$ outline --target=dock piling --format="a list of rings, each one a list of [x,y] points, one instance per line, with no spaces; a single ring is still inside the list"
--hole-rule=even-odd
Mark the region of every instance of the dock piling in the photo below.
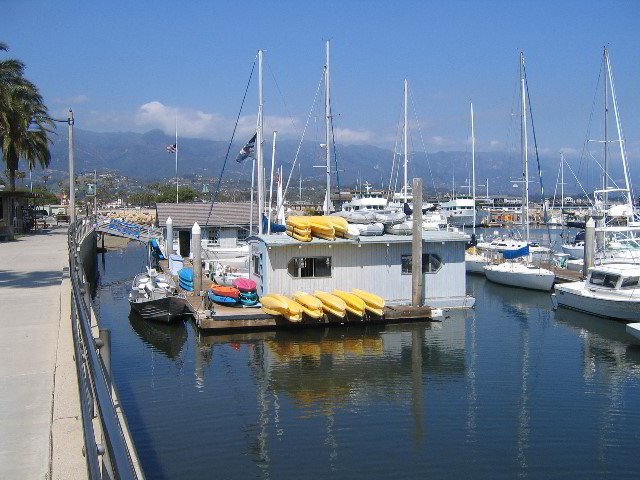
[[[173,222],[171,218],[172,217],[168,217],[166,221],[166,226],[165,249],[165,255],[168,260],[173,253]]]
[[[584,256],[583,269],[583,276],[586,278],[589,268],[593,267],[594,263],[594,258],[596,238],[595,225],[594,217],[590,217],[585,226]]]
[[[202,289],[202,266],[201,243],[201,229],[196,221],[193,226],[192,231],[193,260],[193,288],[196,295],[201,295]]]
[[[422,178],[413,178],[412,186],[413,200],[413,212],[412,262],[412,305],[415,307],[422,305],[422,289],[423,285],[422,264]]]

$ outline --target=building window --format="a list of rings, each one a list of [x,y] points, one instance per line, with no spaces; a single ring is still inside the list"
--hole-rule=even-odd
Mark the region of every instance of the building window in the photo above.
[[[331,277],[331,257],[293,257],[288,263],[288,271],[291,276],[295,278],[316,278]]]
[[[237,233],[237,241],[245,241],[248,236],[249,232],[248,228],[240,227],[236,229]]]
[[[440,270],[442,266],[442,262],[439,256],[435,254],[426,253],[422,255],[422,273],[434,273]],[[408,275],[412,274],[412,255],[401,255],[401,265],[402,269],[401,273],[404,275]]]
[[[253,274],[256,276],[260,277],[260,257],[257,255],[253,255]]]

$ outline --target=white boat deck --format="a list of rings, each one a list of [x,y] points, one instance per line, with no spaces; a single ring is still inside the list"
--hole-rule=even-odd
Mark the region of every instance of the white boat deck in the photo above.
[[[639,340],[640,340],[640,323],[629,323],[631,324],[627,324],[626,329],[627,332]]]

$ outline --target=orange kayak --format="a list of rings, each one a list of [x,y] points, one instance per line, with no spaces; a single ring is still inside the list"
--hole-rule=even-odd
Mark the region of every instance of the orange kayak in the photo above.
[[[211,285],[211,290],[213,294],[219,296],[224,297],[228,297],[237,299],[239,296],[239,291],[237,288],[233,287],[219,285]]]

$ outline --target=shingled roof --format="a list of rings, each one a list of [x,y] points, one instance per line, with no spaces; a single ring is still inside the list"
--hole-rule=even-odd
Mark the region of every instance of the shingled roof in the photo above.
[[[221,202],[214,204],[212,209],[210,203],[156,203],[156,212],[157,224],[160,228],[166,226],[167,217],[171,217],[174,228],[181,228],[192,227],[196,221],[202,228],[206,225],[215,227],[224,226],[240,226],[249,225],[250,209],[250,202]],[[258,212],[257,204],[254,203],[253,214],[253,224],[257,225],[258,217],[257,210]],[[211,212],[209,217],[210,208]]]

